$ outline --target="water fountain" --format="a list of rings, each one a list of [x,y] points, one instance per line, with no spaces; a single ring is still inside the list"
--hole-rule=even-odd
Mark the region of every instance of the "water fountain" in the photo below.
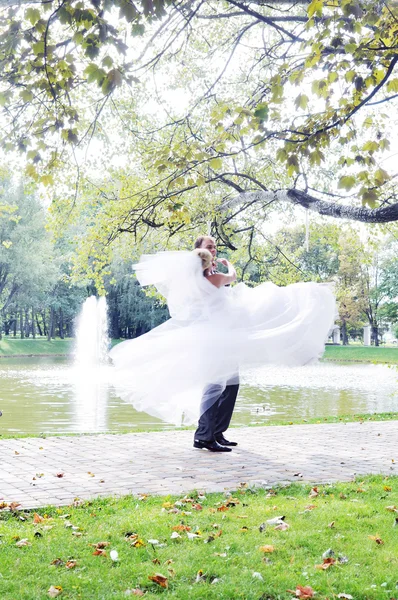
[[[108,353],[110,342],[108,331],[107,298],[91,296],[84,303],[77,321],[73,376],[72,378],[74,391],[73,414],[74,428],[79,431],[95,431],[107,429],[108,413],[107,407],[108,393]]]
[[[107,305],[105,297],[96,298],[95,296],[90,296],[84,303],[77,322],[76,333],[75,360],[76,367],[93,367],[98,365],[105,364],[108,360],[108,351],[110,342],[108,334],[108,328]]]

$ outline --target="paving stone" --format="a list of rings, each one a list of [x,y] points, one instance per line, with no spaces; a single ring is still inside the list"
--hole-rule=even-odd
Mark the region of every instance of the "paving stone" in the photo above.
[[[192,449],[192,431],[174,431],[113,435],[108,434],[0,440],[0,498],[7,502],[18,501],[23,508],[36,508],[53,504],[61,506],[72,502],[74,498],[90,499],[96,497],[143,493],[156,494],[185,494],[195,489],[211,492],[236,489],[243,482],[253,485],[271,486],[279,482],[300,482],[317,483],[346,480],[369,473],[390,475],[397,471],[398,455],[397,445],[398,421],[374,422],[239,428],[233,430],[234,438],[240,445],[229,454],[220,454]],[[33,479],[37,473],[44,473],[44,477]],[[64,473],[63,477],[57,478],[56,473]]]

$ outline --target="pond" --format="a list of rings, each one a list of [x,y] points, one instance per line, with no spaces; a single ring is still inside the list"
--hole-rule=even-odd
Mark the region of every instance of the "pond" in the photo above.
[[[110,366],[78,372],[67,359],[51,358],[0,358],[0,408],[3,412],[0,422],[0,434],[38,434],[119,431],[145,429],[166,429],[174,427],[138,411],[118,398],[110,382]],[[233,425],[260,424],[272,420],[306,419],[360,413],[393,412],[398,410],[398,371],[385,365],[320,363],[302,368],[267,367],[243,374],[241,389],[233,419]]]

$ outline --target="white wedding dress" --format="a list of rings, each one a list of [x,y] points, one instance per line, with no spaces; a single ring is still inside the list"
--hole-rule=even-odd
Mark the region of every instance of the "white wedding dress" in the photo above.
[[[250,288],[241,283],[231,287],[216,288],[203,275],[200,257],[191,252],[163,252],[158,254],[143,256],[140,263],[134,266],[141,286],[152,285],[166,298],[171,318],[166,322],[140,337],[122,342],[113,348],[110,355],[116,369],[116,392],[138,410],[177,425],[194,423],[199,417],[201,400],[204,388],[212,383],[223,387],[245,368],[271,364],[295,366],[304,365],[322,355],[327,335],[333,324],[336,313],[334,296],[329,286],[315,283],[298,283],[281,288],[269,282]]]

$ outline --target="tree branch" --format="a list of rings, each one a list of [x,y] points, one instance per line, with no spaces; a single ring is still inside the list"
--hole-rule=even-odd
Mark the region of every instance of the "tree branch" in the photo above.
[[[382,223],[398,221],[398,203],[385,207],[372,209],[364,207],[346,206],[331,202],[321,200],[303,191],[295,189],[265,192],[261,191],[240,194],[220,207],[220,211],[223,212],[241,203],[254,202],[286,201],[325,216],[329,216],[335,218],[347,219],[367,223]]]

